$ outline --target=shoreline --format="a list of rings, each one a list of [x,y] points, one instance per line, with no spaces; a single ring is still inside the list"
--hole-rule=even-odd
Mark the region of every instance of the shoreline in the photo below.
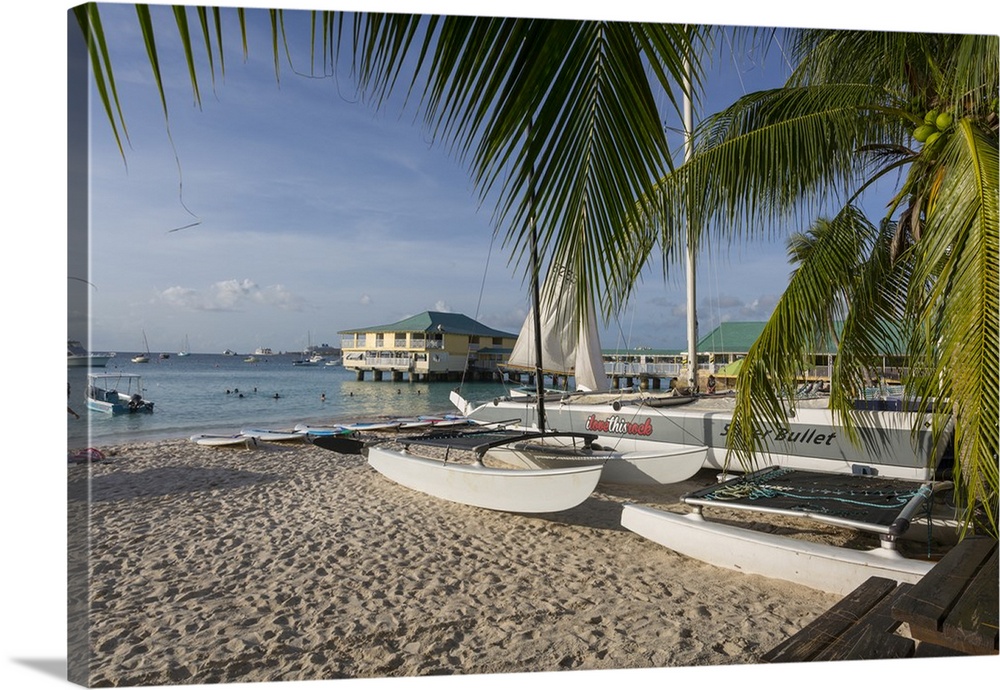
[[[344,456],[307,444],[263,444],[255,449],[201,447],[184,439],[106,447],[107,462],[69,465],[70,510],[86,510],[88,476],[91,495],[89,525],[92,546],[89,565],[90,677],[92,685],[145,685],[536,672],[591,669],[631,669],[748,664],[835,603],[839,597],[791,584],[722,570],[676,555],[619,526],[624,501],[674,507],[681,494],[714,481],[712,472],[678,484],[650,488],[603,485],[576,509],[539,516],[500,513],[444,502],[394,484],[367,466],[362,456]]]

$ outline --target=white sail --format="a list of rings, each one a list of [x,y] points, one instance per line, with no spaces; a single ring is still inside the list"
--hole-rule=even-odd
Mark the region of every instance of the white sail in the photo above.
[[[547,279],[559,281],[554,285],[547,285],[543,293],[540,322],[542,334],[541,367],[543,371],[564,375],[573,375],[578,389],[592,391],[608,390],[609,386],[605,372],[593,303],[588,300],[584,322],[578,324],[576,307],[577,291],[572,273],[568,269],[562,268]],[[533,308],[528,314],[508,361],[508,366],[532,370],[536,369],[534,322]]]
[[[586,313],[586,322],[580,324],[575,360],[574,375],[577,389],[588,391],[604,391],[609,390],[610,386],[605,370],[597,326],[596,316],[592,302],[588,301]]]

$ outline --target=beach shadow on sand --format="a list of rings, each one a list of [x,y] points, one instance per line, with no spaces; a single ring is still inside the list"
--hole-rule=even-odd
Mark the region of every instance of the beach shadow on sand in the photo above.
[[[280,480],[282,475],[225,468],[204,468],[185,466],[169,466],[134,472],[116,473],[89,479],[83,478],[70,481],[68,485],[68,500],[99,502],[126,500],[223,489],[260,485]]]
[[[544,516],[552,521],[564,524],[603,530],[618,531],[624,530],[620,523],[623,503],[609,498],[592,496],[576,507],[555,513],[551,513]]]
[[[616,531],[627,531],[621,524],[622,507],[630,503],[650,506],[667,510],[682,507],[681,497],[688,492],[712,484],[714,471],[703,471],[691,479],[673,484],[653,485],[600,484],[595,492],[585,501],[576,507],[550,515],[550,519],[562,523],[586,527]]]

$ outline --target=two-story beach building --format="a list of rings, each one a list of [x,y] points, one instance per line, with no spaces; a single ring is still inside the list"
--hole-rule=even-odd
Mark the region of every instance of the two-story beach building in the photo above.
[[[491,328],[462,314],[428,311],[394,323],[340,331],[343,367],[356,372],[358,380],[363,380],[369,371],[376,382],[388,376],[394,381],[406,379],[413,381],[458,380],[463,374],[480,379],[496,378],[512,349],[518,335]]]

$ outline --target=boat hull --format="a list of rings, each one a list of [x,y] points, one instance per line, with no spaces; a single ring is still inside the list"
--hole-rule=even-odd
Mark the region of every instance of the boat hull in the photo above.
[[[943,446],[933,447],[929,427],[920,433],[916,447],[913,442],[914,413],[882,410],[859,411],[858,430],[876,442],[870,447],[858,447],[852,443],[830,409],[799,407],[783,429],[763,428],[761,434],[768,451],[759,455],[760,466],[772,465],[830,472],[872,474],[921,481],[932,479],[936,465],[943,455]],[[546,403],[546,429],[597,433],[599,444],[613,447],[629,439],[707,448],[703,467],[720,470],[740,470],[727,462],[726,440],[732,420],[732,408],[719,401],[707,401],[675,406],[639,405],[622,405],[607,395],[608,402],[597,404],[585,402],[579,396],[567,396],[567,400]],[[453,393],[452,400],[460,412],[479,423],[510,423],[526,428],[536,428],[537,415],[531,399],[502,399],[474,407]]]
[[[680,554],[721,568],[788,581],[822,591],[843,595],[848,594],[871,576],[877,576],[914,584],[931,569],[934,563],[906,558],[893,549],[884,547],[868,550],[856,550],[755,531],[707,521],[697,513],[678,514],[630,504],[623,506],[621,521],[623,527]]]
[[[281,430],[253,429],[242,429],[240,433],[244,436],[257,438],[259,441],[272,442],[301,442],[306,440],[307,431],[303,430],[293,430],[289,431]]]
[[[253,436],[248,436],[243,434],[225,435],[202,434],[189,437],[191,441],[199,445],[210,446],[242,446],[249,448],[253,447],[257,445],[257,438]]]
[[[489,456],[508,465],[534,469],[573,466],[587,461],[604,463],[600,483],[639,485],[655,485],[676,483],[691,478],[703,467],[707,451],[707,447],[696,447],[624,440],[615,449],[597,448],[590,450],[574,446],[564,440],[562,448],[557,444],[561,442],[550,439],[542,443],[513,444],[494,448],[487,452]]]
[[[328,434],[316,434],[311,431],[307,433],[307,440],[318,447],[338,453],[348,455],[361,454],[366,444],[365,440],[355,435],[354,432],[344,430],[338,433]]]
[[[105,367],[112,356],[96,355],[72,355],[68,357],[68,367]]]
[[[602,468],[601,463],[551,469],[501,469],[475,465],[467,465],[423,458],[403,451],[376,446],[368,447],[368,463],[382,475],[403,486],[444,500],[492,510],[522,513],[545,513],[566,510],[577,506],[590,496],[600,479]]]
[[[143,401],[135,405],[129,398],[123,397],[119,397],[117,400],[111,399],[112,395],[109,399],[101,400],[88,397],[86,401],[87,408],[96,411],[115,416],[121,415],[151,413],[153,412],[154,404],[148,401]]]
[[[638,450],[624,453],[610,459],[605,465],[602,474],[602,482],[608,483],[634,485],[651,485],[670,484],[684,481],[692,477],[705,465],[708,449],[704,446],[698,447],[678,446],[646,451]],[[667,447],[671,444],[661,444]]]
[[[89,353],[80,341],[72,340],[68,340],[68,367],[91,367],[96,368],[105,367],[110,359],[115,355],[112,353]]]

